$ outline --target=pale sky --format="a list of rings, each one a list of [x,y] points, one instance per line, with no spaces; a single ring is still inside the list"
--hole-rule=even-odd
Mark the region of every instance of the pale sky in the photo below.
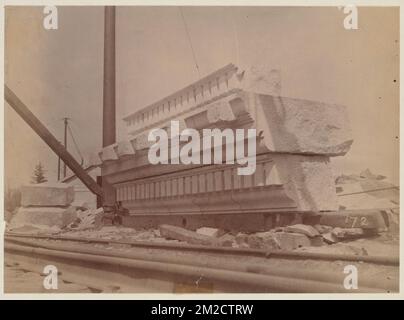
[[[359,8],[359,30],[345,30],[343,26],[344,13],[337,8],[255,7],[184,7],[183,11],[201,74],[206,75],[231,62],[242,65],[263,65],[282,70],[282,96],[347,105],[355,142],[347,155],[333,159],[335,173],[357,173],[367,168],[384,175],[397,185],[399,180],[399,8]],[[8,7],[6,11],[5,61],[6,83],[59,139],[63,140],[63,117],[69,117],[82,153],[87,154],[101,149],[102,125],[103,7],[58,7],[59,30],[44,30],[43,25],[43,7]],[[117,7],[117,131],[118,141],[126,135],[122,117],[147,105],[197,80],[198,76],[183,21],[178,7]],[[5,103],[5,180],[7,185],[14,186],[29,182],[35,164],[40,160],[47,170],[49,181],[57,178],[57,157],[48,147],[9,106]],[[76,154],[69,140],[69,150]]]

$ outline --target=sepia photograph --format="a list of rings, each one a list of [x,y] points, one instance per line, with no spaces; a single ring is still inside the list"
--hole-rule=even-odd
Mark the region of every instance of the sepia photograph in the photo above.
[[[308,6],[198,5],[78,5],[4,5],[4,16],[4,136],[4,195],[3,278],[4,294],[183,294],[318,294],[383,294],[387,297],[400,293],[400,174],[400,126],[400,7],[347,5]],[[248,314],[247,304],[231,310],[232,314]],[[151,314],[167,315],[171,311],[159,305]]]

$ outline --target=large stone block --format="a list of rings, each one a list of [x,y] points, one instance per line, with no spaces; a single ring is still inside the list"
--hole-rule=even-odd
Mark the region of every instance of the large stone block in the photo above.
[[[179,225],[194,229],[204,226],[235,230],[265,230],[268,224],[279,223],[263,217],[264,213],[305,213],[337,211],[338,204],[330,157],[344,155],[350,148],[353,141],[345,106],[280,96],[281,76],[279,71],[261,66],[242,69],[230,64],[206,77],[124,118],[130,133],[123,145],[135,145],[135,153],[123,158],[115,144],[103,151],[102,179],[114,187],[105,194],[119,201],[129,210],[131,215],[122,219],[126,225],[155,225],[157,221],[173,225]],[[200,131],[204,129],[257,129],[256,170],[251,176],[238,176],[238,165],[205,163],[183,164],[172,164],[176,156],[169,158],[170,165],[152,165],[148,158],[148,149],[151,144],[147,139],[149,130],[155,128],[169,129],[172,120],[181,120],[180,130],[190,128]],[[222,161],[231,143],[227,140],[222,139]],[[204,146],[198,151],[212,153],[212,146]],[[182,147],[186,141],[177,142],[172,139],[171,147],[179,143]],[[245,140],[244,151],[248,147]]]
[[[75,220],[77,216],[75,207],[70,206],[66,208],[54,207],[20,207],[17,212],[12,219],[10,223],[10,228],[16,228],[24,226],[40,226],[57,227],[62,228],[69,224]]]
[[[250,66],[244,66],[238,75],[241,83],[241,87],[244,91],[248,91],[261,94],[268,94],[277,96],[281,94],[281,74],[280,70],[271,68],[270,66],[265,66],[261,65],[257,66],[252,65]]]
[[[23,186],[21,191],[22,195],[21,203],[23,207],[36,206],[67,206],[71,204],[74,200],[74,187],[63,183],[44,183],[42,184],[35,184]]]
[[[219,245],[218,239],[210,236],[200,234],[196,232],[175,226],[169,225],[159,225],[160,235],[168,239],[173,239],[187,242],[192,244],[203,245]]]
[[[329,158],[325,156],[311,156],[282,154],[274,154],[273,157],[280,181],[282,181],[284,187],[287,195],[297,204],[299,211],[334,211],[338,210],[338,201],[336,193],[333,173]]]
[[[385,218],[383,216],[383,210],[373,209],[366,210],[341,210],[337,212],[325,212],[320,215],[317,215],[305,218],[304,223],[313,225],[318,224],[335,227],[346,228],[353,228],[372,229],[385,228],[387,227]]]
[[[303,247],[307,247],[311,246],[311,243],[309,238],[305,235],[298,233],[277,232],[279,233],[274,233],[274,237],[279,246],[282,250],[292,250]]]
[[[313,101],[277,96],[250,94],[249,102],[251,103],[251,97],[256,105],[255,120],[257,132],[262,134],[265,147],[270,151],[275,152],[283,152],[305,154],[315,154],[333,156],[345,155],[348,151],[353,141],[352,135],[346,109],[344,106]]]

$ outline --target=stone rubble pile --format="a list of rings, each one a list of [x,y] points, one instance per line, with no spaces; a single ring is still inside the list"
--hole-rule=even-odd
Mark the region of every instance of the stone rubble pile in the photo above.
[[[93,228],[81,229],[77,228],[67,229],[63,230],[63,235],[67,236],[80,237],[84,237],[107,240],[135,241],[163,242],[167,242],[178,243],[178,240],[168,240],[162,237],[158,229],[138,229],[130,228],[119,226],[105,226],[98,228]]]
[[[67,230],[68,229],[82,230],[89,229],[101,226],[101,223],[102,217],[104,213],[103,208],[100,208],[96,209],[88,209],[83,211],[78,209],[77,214],[77,218],[71,223],[67,226]]]
[[[69,236],[84,237],[108,240],[135,241],[175,243],[185,243],[193,245],[198,245],[218,247],[230,247],[237,248],[266,250],[270,251],[277,250],[317,249],[326,248],[330,245],[338,243],[347,243],[355,239],[362,240],[369,238],[369,242],[377,234],[375,230],[371,229],[351,228],[345,228],[322,225],[311,225],[297,224],[289,226],[275,228],[268,231],[252,233],[234,232],[226,232],[220,229],[208,227],[199,228],[195,231],[172,225],[160,225],[158,229],[136,229],[119,226],[87,227],[84,228],[85,222],[75,228],[65,228],[61,233]],[[83,211],[82,215],[88,214],[82,221],[90,221],[89,225],[93,225],[91,215]]]
[[[203,227],[195,231],[188,230],[177,226],[167,225],[160,225],[160,234],[167,239],[173,239],[197,245],[222,246],[228,247],[271,250],[293,250],[304,247],[313,247],[324,246],[335,243],[345,241],[361,238],[371,237],[377,235],[377,229],[348,228],[334,227],[320,224],[314,225],[297,224],[289,226],[278,227],[268,231],[253,233],[244,233],[240,232],[236,233],[226,233],[221,229]]]

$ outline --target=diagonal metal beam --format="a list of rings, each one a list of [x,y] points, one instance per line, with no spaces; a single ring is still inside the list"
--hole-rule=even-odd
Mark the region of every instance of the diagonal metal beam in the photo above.
[[[103,198],[103,190],[90,175],[89,175],[66,149],[27,107],[15,94],[14,92],[5,85],[4,87],[5,99],[8,103],[23,119],[42,139],[64,162],[74,173],[87,187],[91,192]]]

